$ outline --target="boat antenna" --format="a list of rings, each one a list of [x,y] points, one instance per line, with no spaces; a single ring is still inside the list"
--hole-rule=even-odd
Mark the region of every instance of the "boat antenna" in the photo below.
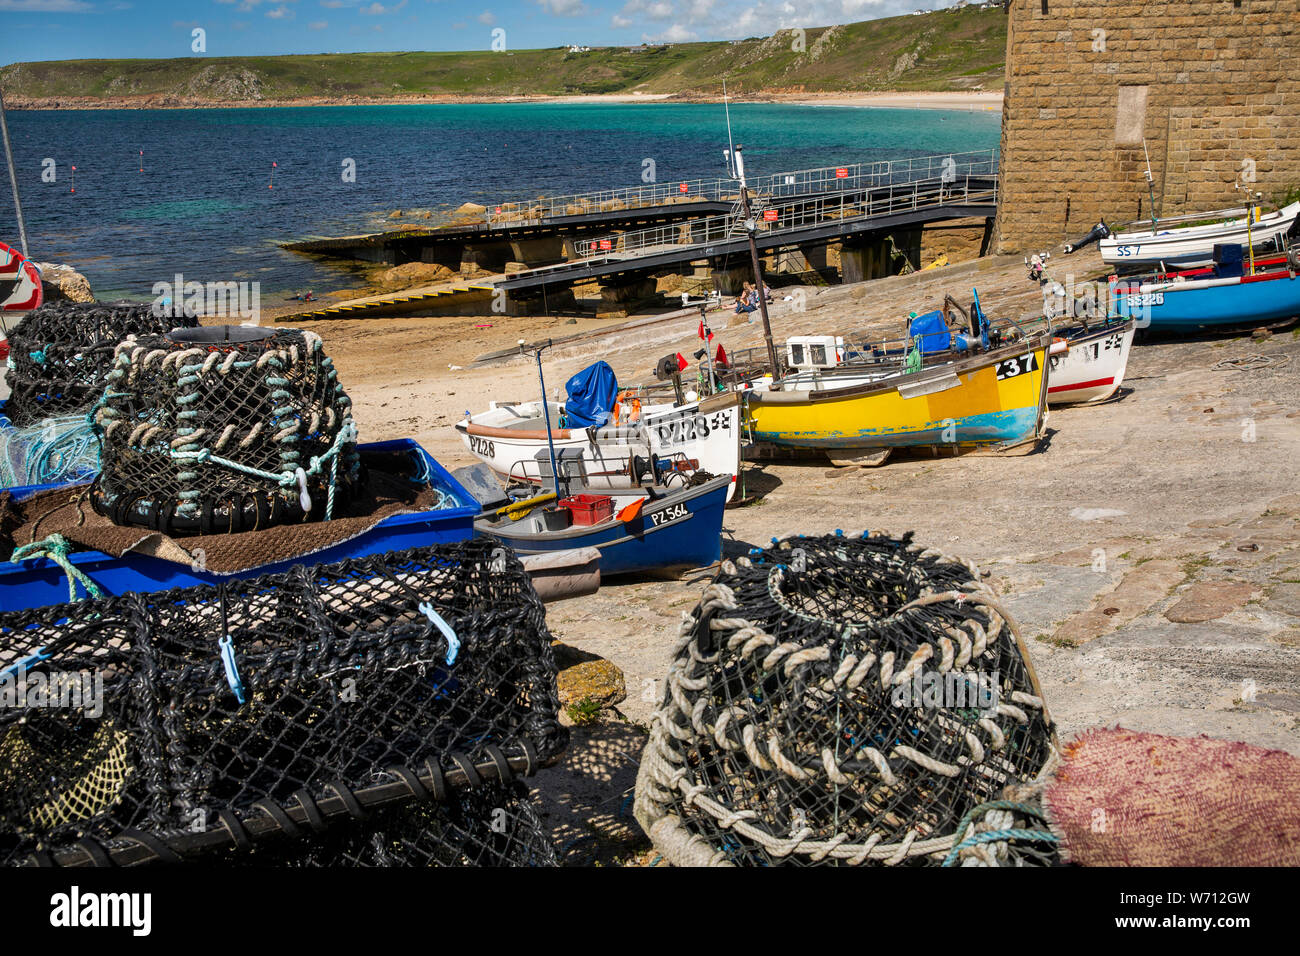
[[[1262,200],[1262,193],[1252,193],[1251,186],[1247,184],[1237,184],[1236,188],[1246,190],[1247,238],[1247,251],[1250,275],[1255,274],[1255,258],[1253,244],[1253,224],[1255,220],[1257,200]]]
[[[21,247],[24,258],[29,258],[28,244],[19,195],[11,144],[6,121],[2,90],[0,90],[0,133],[3,137],[3,141],[14,203],[15,211],[17,217]]]
[[[542,408],[552,471],[552,475],[557,495],[559,494],[561,478],[558,468],[552,433],[541,358],[543,351],[553,345],[553,340],[548,339],[545,344],[532,349],[536,359],[538,369]],[[518,344],[522,353],[525,351],[525,340],[520,339]]]
[[[734,147],[729,112],[729,101],[726,86],[725,76],[722,81],[724,97],[724,109],[725,113],[728,139],[728,148],[726,154],[728,172],[731,177],[735,178]]]
[[[1154,193],[1154,179],[1146,139],[1143,137],[1143,145],[1146,162],[1146,169],[1145,174],[1148,185],[1151,207],[1151,211],[1153,231],[1153,237],[1158,228],[1158,223],[1155,198]]]
[[[769,361],[772,367],[773,389],[779,388],[780,369],[774,344],[767,305],[766,288],[763,280],[761,264],[755,240],[757,225],[752,211],[744,169],[741,144],[737,144],[733,152],[744,219],[744,226],[749,248],[753,272],[755,277],[756,291],[764,332]]]

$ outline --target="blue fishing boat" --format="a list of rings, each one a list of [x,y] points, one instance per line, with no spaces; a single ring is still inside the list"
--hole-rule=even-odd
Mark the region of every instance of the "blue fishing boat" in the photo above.
[[[1135,318],[1138,327],[1159,331],[1190,332],[1269,324],[1300,317],[1300,280],[1297,276],[1297,256],[1259,260],[1253,273],[1243,268],[1239,246],[1229,253],[1219,246],[1214,265],[1207,268],[1155,275],[1112,285],[1114,312],[1121,316]]]
[[[654,487],[598,494],[578,494],[555,500],[553,494],[506,507],[480,517],[474,524],[477,531],[509,545],[522,556],[544,554],[590,547],[599,550],[601,579],[614,575],[653,570],[709,566],[721,558],[722,520],[732,476],[722,475],[688,487],[670,490]]]
[[[400,439],[359,445],[358,452],[370,467],[432,491],[424,497],[436,500],[436,506],[423,510],[398,510],[337,541],[290,558],[223,573],[209,570],[203,559],[205,545],[209,558],[221,535],[208,535],[156,541],[161,536],[141,530],[139,546],[116,556],[94,549],[46,552],[50,555],[0,563],[0,611],[19,610],[68,601],[70,581],[78,598],[86,593],[88,580],[105,595],[157,591],[283,572],[298,564],[317,565],[436,543],[462,541],[474,537],[474,520],[480,509],[471,494],[414,440]],[[50,485],[8,489],[18,503],[54,487],[65,488],[75,497],[76,486]],[[272,528],[233,536],[246,541],[252,536],[275,536],[285,529]]]

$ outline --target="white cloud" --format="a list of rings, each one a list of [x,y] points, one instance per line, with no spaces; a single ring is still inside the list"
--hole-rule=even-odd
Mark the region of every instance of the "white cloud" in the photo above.
[[[643,34],[642,41],[648,43],[673,43],[686,42],[698,39],[698,35],[681,24],[675,23],[657,35]]]
[[[277,20],[293,19],[295,15],[293,11],[283,4],[268,11],[265,15],[266,17]]]
[[[328,21],[313,21],[307,25],[309,30],[317,31],[326,29],[328,26]]]
[[[363,15],[371,15],[375,16],[395,13],[403,9],[407,5],[407,0],[400,0],[398,4],[386,6],[377,1],[361,8],[359,12]]]
[[[588,14],[589,10],[581,0],[537,0],[538,4],[545,10],[555,16],[574,17]]]
[[[478,15],[477,19],[479,23],[490,26],[496,23],[496,16],[491,12],[486,10]]]
[[[613,28],[622,29],[632,25],[651,26],[647,21],[670,22],[671,26],[661,34],[647,33],[645,42],[659,41],[682,42],[687,39],[735,39],[753,36],[768,36],[778,30],[796,27],[812,28],[877,18],[909,14],[919,7],[934,9],[952,6],[957,0],[627,0],[611,21]],[[544,7],[548,0],[538,0]]]

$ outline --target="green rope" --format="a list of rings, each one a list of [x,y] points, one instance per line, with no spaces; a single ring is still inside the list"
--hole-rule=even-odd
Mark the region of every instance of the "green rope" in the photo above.
[[[278,483],[281,487],[288,488],[297,484],[297,469],[276,474],[212,454],[210,448],[199,451],[186,451],[178,449],[171,452],[170,456],[176,460],[188,460],[198,464],[209,463],[229,468],[249,475]],[[356,434],[355,424],[349,418],[338,433],[331,448],[320,456],[311,458],[308,468],[302,470],[306,478],[321,474],[326,463],[331,465],[325,520],[330,520],[334,506],[335,487],[337,482],[337,460],[346,444],[355,440]]]
[[[101,599],[106,593],[92,580],[70,562],[68,556],[73,550],[71,543],[60,534],[54,533],[41,540],[15,549],[10,559],[15,564],[25,559],[42,557],[46,558],[62,568],[68,578],[69,596],[69,603],[79,600],[76,590],[76,583],[80,581],[88,596]]]
[[[921,339],[919,336],[909,340],[908,347],[905,355],[904,368],[904,373],[913,373],[921,371],[923,367],[923,352],[921,346]]]
[[[942,863],[944,867],[954,866],[961,850],[980,844],[992,842],[1003,842],[1014,839],[1027,841],[1058,842],[1060,838],[1048,831],[1014,828],[976,834],[953,847]],[[1043,810],[1030,804],[1012,801],[999,800],[984,803],[971,809],[960,821],[955,831],[959,835],[965,833],[977,816],[981,817],[991,811],[1004,810],[1018,813],[1047,821]]]
[[[1005,842],[1011,840],[1032,841],[1052,843],[1059,842],[1059,837],[1047,831],[1022,829],[1017,828],[997,831],[990,831],[977,834],[962,842],[952,849],[943,862],[944,867],[953,867],[959,855],[962,850],[979,844],[994,842]]]

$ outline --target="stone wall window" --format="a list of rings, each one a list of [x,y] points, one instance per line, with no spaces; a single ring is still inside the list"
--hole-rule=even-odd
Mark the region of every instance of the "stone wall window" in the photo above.
[[[1116,146],[1137,146],[1142,144],[1145,136],[1146,114],[1149,90],[1149,86],[1120,86],[1118,94],[1115,140]]]

